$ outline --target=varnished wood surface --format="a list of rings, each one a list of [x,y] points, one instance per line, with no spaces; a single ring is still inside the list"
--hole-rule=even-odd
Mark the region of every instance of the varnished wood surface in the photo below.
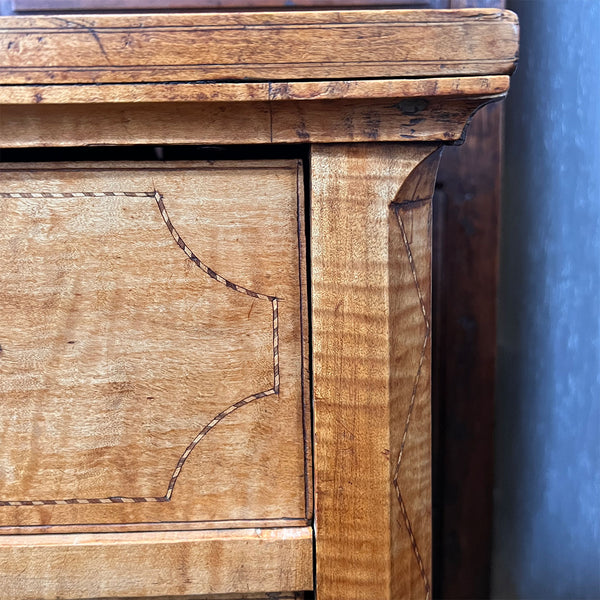
[[[304,375],[305,297],[302,182],[301,162],[138,163],[4,164],[0,170],[1,187],[0,290],[0,424],[3,440],[0,450],[0,523],[6,532],[22,526],[59,529],[103,525],[105,530],[131,529],[186,528],[186,523],[244,527],[244,521],[286,524],[286,519],[311,519]]]
[[[439,598],[467,599],[488,597],[490,591],[493,501],[494,369],[496,341],[496,299],[503,115],[503,102],[482,108],[469,125],[465,145],[446,149],[441,160],[434,206],[434,246],[437,250],[433,268],[434,284],[433,387],[432,391],[434,468],[434,595]],[[505,8],[506,0],[450,0],[450,8]]]
[[[202,594],[262,593],[281,590],[306,590],[312,588],[312,532],[310,527],[281,529],[224,530],[217,532],[187,532],[81,535],[0,536],[0,563],[2,567],[2,599],[7,600],[75,600],[95,598],[186,597]]]
[[[254,80],[275,81],[305,79],[327,79],[429,77],[461,75],[499,75],[512,73],[516,59],[518,32],[516,15],[507,11],[480,9],[459,11],[398,10],[319,11],[142,15],[119,15],[24,17],[4,17],[0,19],[0,44],[5,50],[0,56],[0,82],[6,84],[108,83],[222,80]]]
[[[499,11],[435,12],[431,11],[382,11],[259,13],[5,19],[0,22],[0,39],[7,49],[0,61],[0,144],[14,147],[109,144],[151,144],[308,143],[459,140],[470,115],[479,105],[502,96],[516,59],[517,29],[515,15]],[[435,145],[370,144],[313,146],[313,280],[317,585],[321,600],[431,598],[429,351],[430,195],[438,158]],[[298,553],[288,538],[266,541],[238,531],[235,544],[224,531],[87,534],[1,536],[15,586],[20,585],[15,564],[26,558],[25,573],[46,573],[13,598],[66,597],[172,595],[269,591],[310,588],[310,543],[304,527]],[[190,493],[180,512],[184,529],[196,510],[233,511],[229,527],[240,526],[235,507],[247,506],[251,458],[260,464],[255,506],[304,508],[293,521],[311,516],[310,497],[272,493],[273,464],[279,478],[294,474],[286,490],[306,489],[306,445],[298,434],[307,414],[297,409],[288,413],[289,437],[278,438],[269,425],[278,414],[262,411],[277,388],[233,412],[232,418],[248,408],[258,411],[241,424],[259,435],[243,437],[244,448],[231,448],[231,438],[216,439],[230,417],[210,421],[201,442],[211,439],[230,457],[240,450],[234,479],[222,476],[217,487],[232,492],[224,501]],[[16,512],[37,511],[36,519],[9,519],[9,528],[92,527],[85,517],[70,525],[60,511],[105,510],[101,503],[31,504],[7,507]],[[107,588],[61,590],[63,578],[80,586],[80,573],[95,569],[104,556],[108,571],[92,573]],[[140,495],[115,503],[129,528],[144,524],[133,513]],[[216,452],[203,459],[212,477],[222,465]],[[131,483],[152,486],[144,468],[136,471]],[[271,451],[258,450],[246,440],[270,438]],[[251,193],[247,199],[249,213],[266,206]],[[274,578],[255,577],[257,564],[265,565]],[[263,237],[268,238],[276,226],[262,218]],[[67,260],[82,260],[81,250],[68,247]],[[35,448],[43,466],[57,459]],[[260,344],[249,360],[266,363]],[[248,321],[261,320],[257,306],[248,310]],[[99,524],[116,531],[122,526],[107,518]],[[43,226],[43,208],[55,199],[36,205]],[[149,523],[171,523],[156,513]],[[239,248],[260,247],[245,238]],[[54,264],[66,258],[53,248]],[[62,231],[71,217],[54,223]],[[302,352],[302,330],[294,336]],[[137,567],[123,573],[128,559]],[[36,244],[43,227],[29,238]],[[135,290],[135,300],[150,301]],[[303,272],[296,261],[296,280]],[[391,81],[358,81],[387,77]]]
[[[137,144],[257,144],[398,141],[454,141],[462,139],[468,119],[478,107],[492,100],[503,98],[501,94],[489,97],[441,98],[417,98],[369,100],[262,102],[142,104],[5,105],[0,107],[0,146],[7,148]]]
[[[107,84],[101,86],[93,85],[48,85],[44,86],[24,85],[0,85],[0,104],[36,104],[123,103],[134,104],[145,103],[200,102],[268,102],[292,100],[364,100],[418,98],[444,98],[490,96],[507,93],[510,77],[502,75],[484,77],[458,77],[386,80],[306,81],[279,83],[256,82],[250,83],[235,83]]]
[[[438,427],[434,446],[437,450],[438,477],[433,481],[439,495],[439,564],[440,598],[485,598],[489,594],[492,532],[493,488],[494,377],[496,338],[496,296],[498,253],[502,103],[486,107],[476,114],[469,128],[465,145],[446,149],[440,165],[436,195],[435,242],[438,252],[434,266],[437,285],[434,349],[434,422]]]
[[[153,600],[304,600],[305,596],[304,592],[271,592],[264,594],[217,594],[184,596],[184,598],[174,596],[152,597]],[[141,598],[111,598],[111,600],[147,600],[148,596]],[[94,598],[89,600],[104,600],[106,599]]]
[[[435,145],[318,145],[312,148],[311,217],[313,329],[316,558],[316,585],[319,600],[431,598],[430,427],[430,202],[439,154]]]
[[[382,4],[381,0],[234,0],[12,0],[13,10],[18,12],[39,11],[47,12],[54,11],[150,10],[225,8],[284,8],[289,9],[295,7],[340,7],[357,6],[362,7],[371,5],[378,6]],[[449,8],[449,0],[386,0],[384,5],[401,7],[406,6],[412,8],[419,6],[434,8]]]

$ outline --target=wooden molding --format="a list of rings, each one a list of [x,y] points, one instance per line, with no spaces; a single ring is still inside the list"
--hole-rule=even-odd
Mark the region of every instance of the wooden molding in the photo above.
[[[505,75],[493,76],[430,78],[422,79],[318,81],[272,83],[264,82],[242,83],[203,83],[105,84],[100,86],[91,84],[71,85],[0,85],[0,104],[14,105],[21,104],[79,104],[116,103],[120,104],[163,103],[253,102],[310,101],[337,100],[370,100],[402,98],[447,98],[492,96],[506,94],[509,86],[509,77]]]
[[[8,17],[0,19],[0,42],[8,49],[0,58],[0,145],[5,147],[68,146],[99,144],[246,144],[461,140],[470,115],[483,104],[505,96],[516,59],[518,36],[516,16],[506,10],[464,10],[449,11],[405,10],[137,15],[104,15],[68,17]]]
[[[7,17],[0,19],[0,44],[5,50],[0,57],[0,83],[7,84],[115,83],[224,80],[235,81],[284,81],[310,79],[339,80],[357,78],[433,77],[463,75],[498,75],[511,73],[515,66],[518,34],[517,19],[513,12],[491,9],[452,11],[406,10],[350,11],[325,11],[185,14]]]
[[[296,528],[228,530],[209,532],[189,532],[45,535],[33,536],[0,536],[0,561],[2,565],[4,589],[10,590],[10,597],[22,600],[50,600],[58,597],[68,600],[99,597],[108,598],[139,596],[185,596],[203,594],[257,592],[282,590],[304,590],[312,588],[312,531],[310,527]]]
[[[12,147],[153,144],[245,144],[416,141],[436,141],[455,142],[463,139],[465,127],[474,111],[491,101],[503,98],[504,94],[489,96],[410,98],[290,101],[272,102],[225,102],[113,104],[48,104],[0,105],[0,147]]]
[[[186,9],[229,8],[287,8],[304,6],[309,8],[320,7],[377,6],[381,4],[380,0],[294,0],[240,0],[12,0],[13,10],[21,12],[43,11],[41,12],[128,10],[163,10]],[[449,0],[386,0],[386,5],[401,7],[407,5],[412,7],[449,8]]]

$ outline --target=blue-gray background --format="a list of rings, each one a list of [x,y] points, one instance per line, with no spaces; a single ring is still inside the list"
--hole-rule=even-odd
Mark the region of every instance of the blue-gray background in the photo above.
[[[498,380],[496,419],[496,470],[493,579],[493,598],[546,599],[600,599],[600,0],[513,0],[507,6],[519,14],[521,25],[520,65],[513,78],[507,106],[499,297]]]

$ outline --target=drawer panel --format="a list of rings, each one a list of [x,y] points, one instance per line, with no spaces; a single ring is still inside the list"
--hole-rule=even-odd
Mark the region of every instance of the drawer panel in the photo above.
[[[225,528],[303,524],[310,518],[306,444],[305,343],[302,164],[295,161],[228,162],[4,164],[0,173],[0,429],[3,441],[0,450],[0,532]]]
[[[3,567],[3,600],[117,600],[151,598],[158,600],[289,600],[292,593],[280,594],[272,590],[306,590],[312,588],[312,532],[310,527],[258,529],[236,529],[205,531],[83,534],[0,536],[0,560]]]

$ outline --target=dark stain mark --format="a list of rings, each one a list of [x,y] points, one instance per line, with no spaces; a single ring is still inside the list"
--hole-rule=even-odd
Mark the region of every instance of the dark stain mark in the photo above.
[[[40,93],[36,93],[34,96],[34,99],[35,103],[39,103],[42,102],[43,98],[43,97]]]
[[[74,344],[77,342],[75,341],[69,341],[66,343],[70,344]]]
[[[365,118],[367,129],[366,127],[365,133],[368,138],[372,140],[377,140],[379,135],[379,129],[381,120],[378,114],[368,113]]]
[[[503,16],[501,12],[496,12],[491,14],[485,13],[478,13],[470,15],[469,18],[475,20],[483,20],[487,21],[502,20]]]
[[[409,120],[409,125],[415,125],[425,120],[422,118],[417,117]]]
[[[310,138],[310,134],[307,132],[306,127],[306,123],[303,117],[300,122],[299,126],[296,130],[296,135],[297,133],[298,138],[306,140]]]
[[[405,99],[394,105],[394,109],[395,108],[404,114],[408,115],[412,115],[422,111],[428,107],[429,103],[426,99],[420,98],[414,99]]]

